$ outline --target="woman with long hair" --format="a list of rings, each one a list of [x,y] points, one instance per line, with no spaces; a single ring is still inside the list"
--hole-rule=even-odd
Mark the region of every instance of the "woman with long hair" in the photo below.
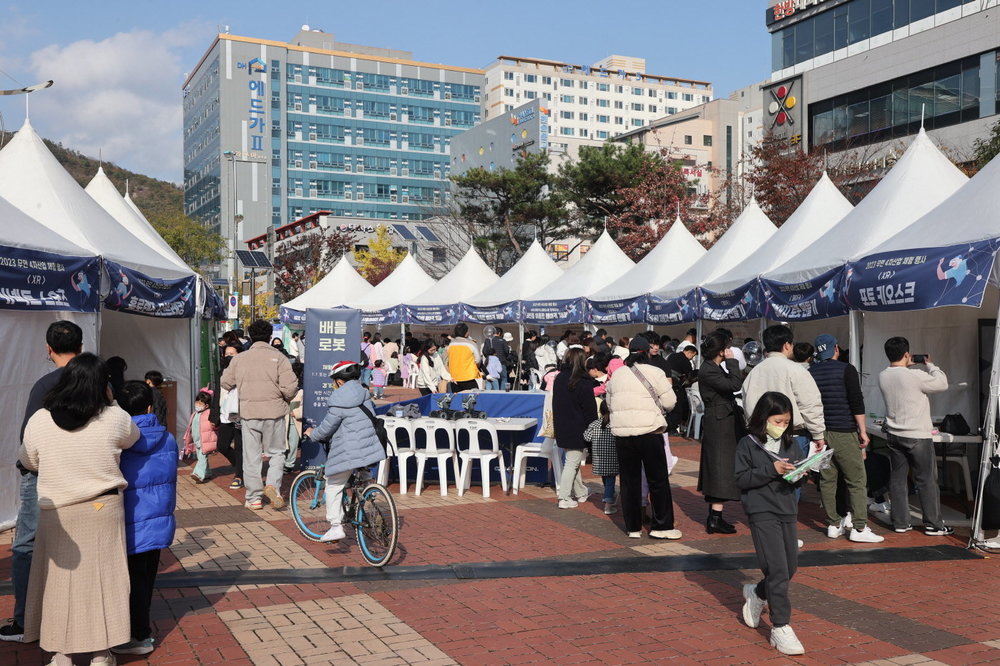
[[[89,659],[91,664],[115,664],[109,648],[130,642],[129,581],[126,553],[122,491],[128,486],[119,468],[121,450],[130,448],[141,435],[128,414],[112,401],[107,364],[94,354],[82,353],[67,364],[58,383],[46,397],[43,406],[27,423],[19,456],[23,467],[37,471],[39,515],[28,593],[24,642],[38,641],[43,650],[56,653],[50,664],[70,666],[74,658]]]
[[[572,345],[566,351],[560,372],[555,378],[552,393],[552,405],[553,421],[557,444],[566,454],[558,490],[559,508],[564,509],[574,508],[588,499],[589,491],[581,478],[580,467],[585,457],[589,444],[584,438],[584,433],[592,422],[598,418],[594,389],[598,383],[586,370],[586,353],[581,345]]]
[[[429,395],[436,392],[442,379],[442,371],[443,363],[437,353],[439,347],[432,338],[424,339],[417,357],[417,363],[418,371],[416,379],[416,386],[422,395]]]
[[[735,481],[734,469],[735,453],[738,440],[744,433],[743,413],[737,405],[735,395],[742,388],[742,375],[737,361],[733,356],[725,335],[719,332],[713,332],[706,337],[700,348],[704,362],[698,373],[699,390],[704,405],[703,428],[698,488],[711,508],[705,524],[707,533],[733,534],[737,529],[722,517],[724,502],[740,500],[740,493]]]

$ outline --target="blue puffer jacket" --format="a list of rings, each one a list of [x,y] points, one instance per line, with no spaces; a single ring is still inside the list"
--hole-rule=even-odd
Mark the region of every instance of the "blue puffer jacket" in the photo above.
[[[328,400],[329,409],[323,421],[311,434],[312,439],[319,441],[330,441],[330,450],[327,458],[325,471],[328,476],[370,465],[385,459],[385,453],[369,418],[360,407],[363,403],[374,415],[374,406],[370,399],[368,391],[356,380],[351,380],[332,392]]]
[[[120,463],[121,472],[128,483],[123,495],[126,529],[127,551],[130,555],[169,547],[173,541],[176,524],[175,518],[178,447],[175,439],[157,420],[155,414],[144,414],[131,417],[142,434],[134,446],[122,452]]]

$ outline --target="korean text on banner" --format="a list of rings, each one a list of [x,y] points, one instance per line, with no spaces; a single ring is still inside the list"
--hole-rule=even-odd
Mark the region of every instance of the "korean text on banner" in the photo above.
[[[849,311],[841,296],[841,286],[843,281],[844,267],[838,267],[817,277],[795,284],[787,284],[761,279],[762,295],[765,302],[765,316],[770,319],[781,321],[804,321],[846,315]]]
[[[110,279],[110,290],[104,301],[106,307],[113,310],[154,317],[177,318],[193,318],[195,310],[194,290],[196,277],[192,276],[178,279],[163,279],[150,277],[111,261],[105,260],[105,266]]]
[[[57,310],[87,312],[94,312],[98,309],[100,260],[96,257],[68,257],[41,251],[12,247],[0,246],[0,309],[41,310]]]

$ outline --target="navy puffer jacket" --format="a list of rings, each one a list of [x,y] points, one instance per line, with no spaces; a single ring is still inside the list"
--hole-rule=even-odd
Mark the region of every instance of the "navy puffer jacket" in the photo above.
[[[123,494],[127,551],[130,555],[169,547],[173,541],[176,524],[175,519],[178,448],[175,438],[160,424],[153,413],[131,417],[141,434],[135,445],[121,452],[120,469],[128,485]]]
[[[369,418],[360,407],[363,403],[374,415],[374,406],[370,399],[368,391],[356,380],[351,380],[332,392],[328,400],[328,411],[323,421],[311,434],[313,441],[330,441],[330,449],[327,458],[325,469],[327,476],[374,464],[385,458],[385,453]]]

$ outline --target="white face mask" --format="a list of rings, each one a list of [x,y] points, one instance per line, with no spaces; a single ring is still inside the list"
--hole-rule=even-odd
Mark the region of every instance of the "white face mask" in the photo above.
[[[208,407],[204,405],[196,404],[196,412],[200,413],[208,409]]]

